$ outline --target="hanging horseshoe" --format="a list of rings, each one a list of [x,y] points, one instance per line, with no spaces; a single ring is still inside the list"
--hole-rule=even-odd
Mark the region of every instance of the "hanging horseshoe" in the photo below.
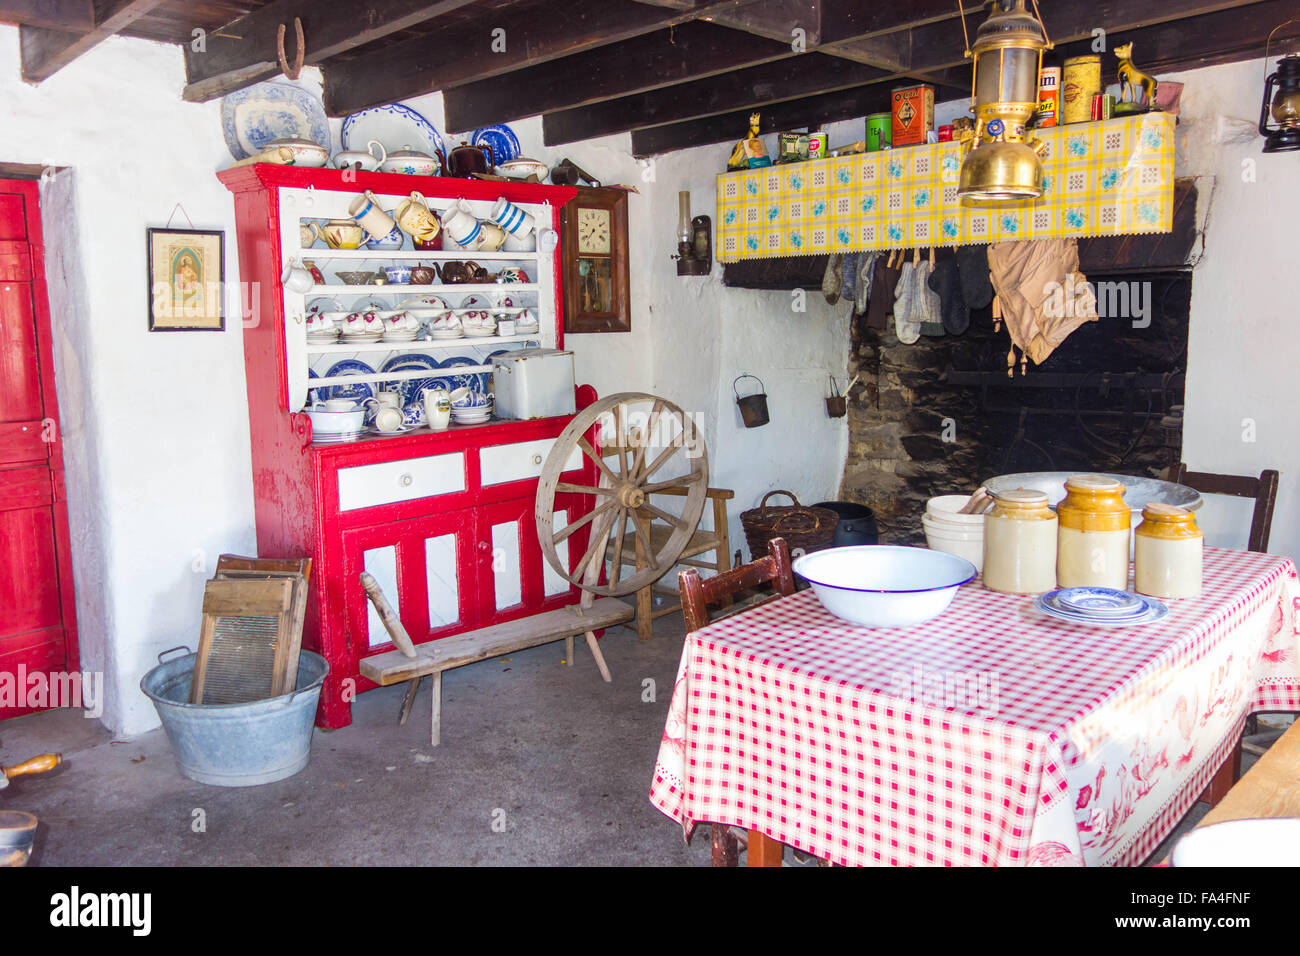
[[[300,18],[294,17],[294,23],[296,38],[296,54],[292,70],[288,63],[285,50],[285,42],[286,28],[285,24],[280,24],[277,31],[277,54],[279,65],[284,75],[293,82],[298,79],[305,60],[305,41],[303,27]]]

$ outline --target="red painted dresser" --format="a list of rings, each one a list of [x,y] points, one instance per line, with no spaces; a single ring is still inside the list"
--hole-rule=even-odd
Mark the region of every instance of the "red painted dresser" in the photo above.
[[[258,548],[260,556],[312,556],[313,564],[304,645],[327,658],[331,670],[320,699],[319,726],[346,726],[355,694],[375,686],[358,675],[359,659],[394,647],[357,580],[363,570],[375,575],[417,644],[571,604],[579,592],[547,565],[538,546],[533,511],[537,479],[554,440],[571,419],[567,416],[527,421],[501,421],[434,432],[422,427],[403,435],[366,437],[339,445],[314,445],[310,420],[302,411],[311,390],[330,383],[329,370],[338,360],[364,361],[374,372],[356,380],[370,384],[451,373],[380,371],[383,365],[401,354],[423,354],[440,361],[462,356],[480,363],[457,369],[455,375],[490,373],[489,355],[502,348],[563,346],[558,255],[548,251],[491,253],[302,249],[300,223],[347,217],[347,206],[361,191],[370,190],[391,211],[415,189],[435,208],[464,197],[481,218],[501,195],[533,215],[539,228],[559,229],[559,208],[576,194],[572,188],[259,165],[219,173],[235,199]],[[392,309],[413,293],[440,294],[453,308],[468,295],[497,296],[506,291],[538,314],[541,332],[520,336],[355,345],[307,343],[305,313],[318,297],[333,299],[344,312],[368,303]],[[336,272],[469,259],[496,273],[508,265],[523,268],[529,281],[509,285],[343,286]],[[315,261],[327,282],[301,294],[280,285],[284,262],[300,258]],[[557,498],[557,527],[591,510],[590,497]],[[595,485],[595,465],[575,454],[569,480]],[[570,539],[572,562],[587,548],[585,528]],[[579,409],[595,400],[594,389],[578,388]]]

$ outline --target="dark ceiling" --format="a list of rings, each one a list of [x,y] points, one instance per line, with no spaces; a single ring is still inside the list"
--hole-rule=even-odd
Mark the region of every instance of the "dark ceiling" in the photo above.
[[[541,114],[546,142],[552,145],[630,131],[634,154],[646,155],[738,138],[752,109],[761,111],[764,131],[813,126],[887,109],[889,89],[903,82],[930,82],[944,99],[969,95],[970,74],[958,11],[960,1],[973,33],[989,4],[970,0],[905,0],[895,3],[836,0],[359,0],[269,0],[235,3],[170,0],[0,0],[0,20],[20,24],[24,77],[38,83],[108,36],[119,34],[182,44],[188,74],[187,100],[209,100],[278,74],[277,28],[285,25],[287,58],[295,58],[295,16],[305,35],[305,62],[323,68],[326,109],[332,116],[440,90],[445,96],[447,126],[452,133]],[[1296,0],[1039,0],[1057,60],[1093,50],[1096,29],[1105,30],[1106,49],[1132,40],[1137,66],[1157,73],[1259,57],[1271,30],[1297,13]],[[1277,32],[1275,44],[1300,37],[1300,23]]]

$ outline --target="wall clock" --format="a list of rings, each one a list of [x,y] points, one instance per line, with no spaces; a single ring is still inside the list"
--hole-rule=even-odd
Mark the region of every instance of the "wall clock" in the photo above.
[[[627,191],[621,189],[580,187],[576,198],[564,207],[562,218],[562,254],[565,310],[564,330],[571,333],[617,332],[630,331],[630,305],[628,263]]]

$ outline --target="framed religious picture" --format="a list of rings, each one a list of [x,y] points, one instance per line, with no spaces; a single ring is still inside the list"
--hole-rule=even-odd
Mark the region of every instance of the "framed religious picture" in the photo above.
[[[224,330],[224,230],[149,228],[147,232],[147,258],[150,331]]]
[[[580,187],[576,198],[563,207],[561,232],[564,293],[564,328],[567,333],[619,332],[630,331],[630,309],[628,253],[628,191],[621,189]]]

